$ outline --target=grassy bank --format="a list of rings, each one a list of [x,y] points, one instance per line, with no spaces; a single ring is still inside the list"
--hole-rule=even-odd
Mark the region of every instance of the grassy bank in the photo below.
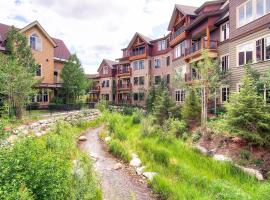
[[[99,120],[85,123],[79,123],[75,126],[62,122],[57,124],[54,131],[39,138],[29,137],[16,142],[12,148],[9,147],[0,149],[0,199],[20,199],[24,200],[39,199],[85,199],[96,200],[101,199],[101,192],[94,174],[92,172],[92,166],[88,156],[84,154],[77,149],[77,138],[85,129],[98,125]]]
[[[234,199],[241,200],[256,199],[261,200],[270,199],[270,182],[259,182],[254,178],[247,175],[229,163],[221,163],[199,153],[190,146],[179,139],[172,137],[166,137],[166,133],[145,135],[143,129],[142,123],[137,123],[132,116],[125,116],[115,113],[110,113],[105,117],[108,124],[108,128],[113,139],[109,144],[110,151],[119,157],[127,161],[131,152],[136,152],[142,160],[144,165],[148,166],[147,171],[153,171],[158,173],[151,184],[154,191],[160,194],[163,199]]]

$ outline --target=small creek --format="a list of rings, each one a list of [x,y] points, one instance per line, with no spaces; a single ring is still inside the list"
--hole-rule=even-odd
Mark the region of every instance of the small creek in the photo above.
[[[84,135],[87,137],[87,141],[79,142],[79,147],[82,151],[87,152],[92,159],[96,157],[94,164],[94,168],[98,175],[99,180],[100,180],[103,193],[103,199],[106,200],[150,200],[157,199],[153,195],[151,191],[147,186],[146,182],[136,175],[133,169],[123,164],[122,168],[118,170],[113,169],[114,165],[120,161],[118,160],[109,153],[108,153],[106,145],[100,140],[98,136],[99,132],[102,128],[88,130]]]

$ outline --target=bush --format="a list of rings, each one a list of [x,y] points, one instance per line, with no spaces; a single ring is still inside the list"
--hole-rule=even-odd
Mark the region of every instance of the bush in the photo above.
[[[96,108],[100,110],[102,112],[106,111],[107,109],[108,111],[109,106],[108,105],[108,101],[104,99],[102,99],[96,104]]]
[[[140,123],[142,118],[143,118],[143,111],[141,110],[137,110],[137,111],[133,113],[133,117],[132,120],[133,124],[139,124]]]
[[[83,154],[78,153],[76,143],[76,137],[81,131],[81,129],[73,127],[64,123],[58,126],[62,129],[39,138],[25,138],[14,144],[12,148],[10,147],[0,149],[0,199],[49,199],[53,200],[64,199],[100,199],[100,192],[97,188],[97,184],[93,175],[90,161],[86,155],[84,158]],[[82,161],[80,167],[82,168],[84,176],[74,176],[71,172],[75,169],[72,160],[75,158]]]
[[[186,132],[187,128],[187,126],[185,122],[184,121],[180,121],[175,119],[169,118],[169,119],[165,121],[163,127],[162,127],[164,132],[166,133],[164,134],[171,135],[169,134],[176,136],[176,137],[180,137]]]
[[[198,128],[192,135],[192,140],[194,143],[199,141],[202,136],[200,131]]]
[[[122,106],[122,114],[127,115],[132,115],[135,109],[134,107],[130,106]]]
[[[142,136],[149,136],[157,134],[157,130],[158,130],[156,125],[154,125],[154,117],[151,115],[150,115],[147,117],[142,119],[141,124],[141,132]]]
[[[130,160],[131,159],[129,154],[125,147],[119,140],[115,139],[109,142],[109,152],[110,152],[117,157],[125,161],[125,162],[129,162]]]

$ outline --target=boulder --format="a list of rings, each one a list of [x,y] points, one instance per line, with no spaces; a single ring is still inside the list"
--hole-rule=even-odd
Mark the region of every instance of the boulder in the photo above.
[[[205,155],[209,154],[208,153],[208,150],[204,147],[198,144],[194,147],[199,151],[199,152]]]
[[[18,136],[16,135],[12,135],[8,137],[7,141],[12,144],[18,139]]]
[[[138,158],[137,157],[133,158],[130,162],[130,166],[136,167],[140,167],[141,165],[141,160]]]
[[[80,136],[79,139],[79,141],[86,141],[87,139],[87,137],[85,136]]]
[[[145,177],[150,181],[152,181],[154,176],[158,173],[154,172],[144,172],[143,175]]]
[[[122,164],[120,163],[116,163],[113,168],[114,170],[118,170],[122,168]]]
[[[254,176],[258,179],[256,180],[263,181],[264,180],[263,175],[257,170],[251,168],[247,168],[237,165],[242,171],[243,169],[243,171],[251,176]]]
[[[132,153],[131,156],[133,158],[138,158],[138,155],[134,153]]]
[[[215,154],[213,157],[214,160],[226,162],[231,162],[232,160],[232,159],[220,154]]]
[[[146,168],[146,166],[141,166],[143,167],[137,167],[136,170],[137,175],[142,175],[144,171]]]
[[[109,137],[105,137],[105,142],[107,142],[111,141],[111,137],[107,136]]]

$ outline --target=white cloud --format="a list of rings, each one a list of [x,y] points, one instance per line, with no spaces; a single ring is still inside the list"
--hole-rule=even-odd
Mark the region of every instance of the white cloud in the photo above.
[[[86,73],[95,73],[100,63],[103,58],[114,59],[121,57],[121,49],[125,47],[131,39],[135,32],[139,32],[147,36],[154,38],[160,37],[166,33],[166,29],[163,27],[168,25],[175,3],[195,6],[199,6],[205,1],[201,0],[183,0],[179,1],[171,0],[79,0],[13,0],[1,0],[0,15],[1,23],[11,24],[20,27],[27,25],[25,21],[31,22],[37,19],[48,33],[53,37],[63,39],[72,53],[76,52],[82,62],[85,69]]]

